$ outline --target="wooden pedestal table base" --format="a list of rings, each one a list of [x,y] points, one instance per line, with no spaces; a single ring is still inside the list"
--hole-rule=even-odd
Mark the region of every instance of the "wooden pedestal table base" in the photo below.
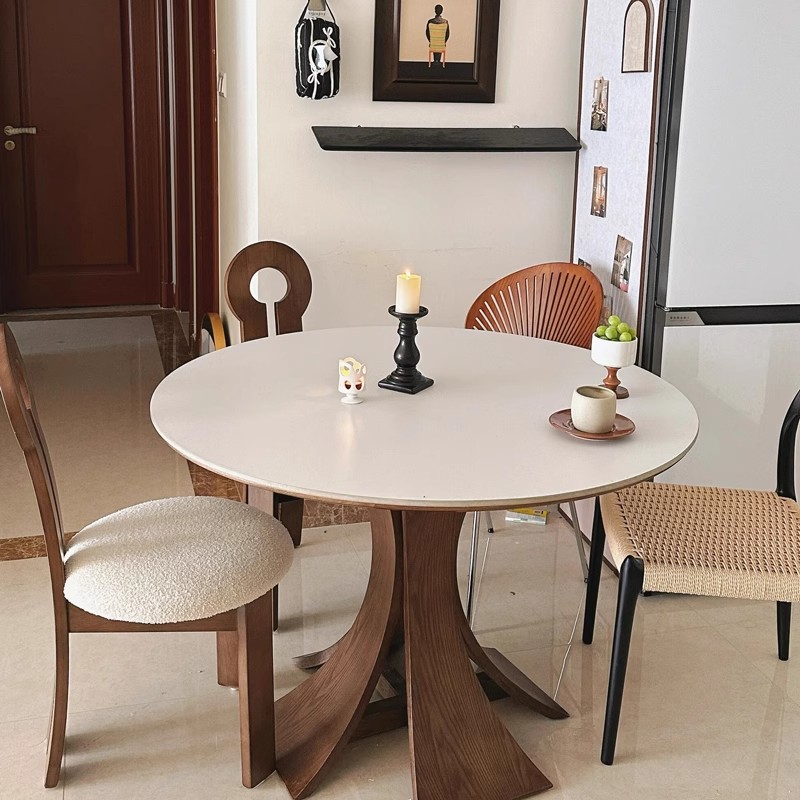
[[[457,587],[456,554],[464,513],[440,511],[377,511],[372,512],[373,563],[364,602],[349,632],[340,640],[322,669],[276,703],[277,769],[295,799],[310,795],[339,752],[350,740],[397,725],[398,704],[383,700],[373,712],[367,707],[393,644],[404,635],[407,715],[414,800],[518,800],[553,786],[530,760],[494,713],[470,664],[474,661],[511,696],[550,718],[565,718],[566,711],[495,651],[480,648],[463,614]]]

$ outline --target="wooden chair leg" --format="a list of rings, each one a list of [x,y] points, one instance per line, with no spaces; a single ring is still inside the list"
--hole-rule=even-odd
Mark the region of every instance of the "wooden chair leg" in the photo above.
[[[625,560],[620,571],[620,583],[612,655],[601,757],[602,764],[613,765],[627,666],[633,623],[637,600],[643,586],[644,566],[642,561],[629,556]]]
[[[295,548],[301,544],[302,534],[302,527],[304,511],[304,499],[276,494],[273,498],[273,515],[287,528]],[[272,631],[277,631],[279,626],[279,611],[278,586],[273,589]]]
[[[292,539],[294,546],[297,547],[301,544],[302,534],[302,528],[304,509],[304,500],[300,498],[289,497],[284,495],[276,495],[273,514],[287,529]]]
[[[217,662],[217,681],[219,685],[232,688],[238,688],[238,635],[236,631],[217,631],[216,636]]]
[[[601,511],[599,498],[595,498],[595,505],[588,571],[584,617],[583,640],[584,644],[592,644],[595,625],[596,611],[603,560],[606,536]]]
[[[244,787],[253,788],[267,778],[275,769],[274,681],[271,625],[272,599],[269,593],[240,608],[238,612],[238,655],[242,780]]]
[[[783,661],[788,661],[789,657],[790,630],[791,624],[791,602],[777,602],[777,623],[778,645],[778,658]]]
[[[56,671],[53,703],[50,720],[47,756],[47,767],[44,786],[48,788],[54,788],[59,783],[64,750],[68,699],[69,677],[69,634],[65,620],[61,625],[57,620],[55,641],[56,653]]]

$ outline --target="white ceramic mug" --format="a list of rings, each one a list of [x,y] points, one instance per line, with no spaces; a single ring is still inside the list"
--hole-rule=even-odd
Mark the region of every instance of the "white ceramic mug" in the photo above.
[[[571,416],[574,427],[581,431],[597,434],[608,433],[613,429],[616,413],[617,398],[613,391],[604,387],[592,386],[580,386],[573,393],[571,408]]]

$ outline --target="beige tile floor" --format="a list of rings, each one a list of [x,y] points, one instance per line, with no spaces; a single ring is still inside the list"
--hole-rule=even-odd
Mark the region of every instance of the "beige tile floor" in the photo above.
[[[17,321],[10,324],[20,347],[39,410],[58,482],[65,530],[74,532],[100,516],[144,500],[193,493],[187,464],[161,441],[149,420],[149,398],[164,373],[152,322],[149,316],[111,318]],[[42,533],[34,498],[23,460],[4,411],[0,416],[0,538],[29,536]]]
[[[596,642],[590,648],[570,639],[584,591],[572,538],[565,524],[555,519],[542,530],[502,525],[492,539],[480,593],[476,626],[482,642],[500,647],[516,664],[547,690],[554,692],[563,671],[557,697],[572,715],[565,721],[548,721],[507,700],[494,705],[518,741],[556,785],[550,798],[703,798],[794,798],[800,789],[800,661],[779,663],[774,654],[772,605],[665,596],[642,598],[637,619],[616,766],[604,768],[598,760],[617,580],[609,572],[603,577]],[[41,789],[50,693],[52,648],[46,565],[43,559],[0,563],[0,798],[234,798],[249,794],[240,787],[236,694],[215,684],[214,639],[212,634],[88,635],[73,637],[71,698],[64,780],[57,790]],[[281,595],[281,629],[276,638],[276,691],[280,696],[304,679],[291,663],[291,656],[334,642],[352,620],[367,582],[369,556],[368,524],[307,531]],[[315,796],[323,800],[407,800],[411,794],[405,731],[401,731],[352,744]],[[289,796],[276,775],[248,795],[285,800]]]
[[[588,800],[763,799],[800,797],[800,655],[786,664],[776,660],[773,605],[671,596],[644,597],[639,604],[616,766],[609,768],[598,763],[617,580],[607,571],[602,584],[596,640],[589,648],[572,639],[584,591],[572,534],[563,522],[553,517],[545,528],[501,525],[491,541],[480,591],[476,626],[481,642],[499,648],[566,707],[572,716],[564,721],[546,720],[506,700],[494,705],[518,741],[556,785],[546,797]],[[70,711],[64,777],[57,790],[42,789],[53,658],[52,622],[45,560],[0,561],[0,800],[36,798],[164,799],[289,798],[277,775],[250,793],[240,786],[236,693],[215,685],[214,634],[81,635],[73,637]],[[164,495],[191,492],[186,466],[158,440],[147,421],[148,396],[163,373],[149,318],[14,324],[26,355],[54,456],[69,528],[122,505]],[[276,693],[284,694],[305,678],[290,657],[329,645],[347,629],[364,594],[370,559],[369,526],[362,524],[307,531],[281,591],[281,629],[276,638]],[[407,800],[411,795],[405,730],[352,744],[314,796],[323,800]],[[33,507],[24,505],[28,482],[0,414],[0,537],[36,532]],[[467,556],[465,535],[461,553],[462,579]]]

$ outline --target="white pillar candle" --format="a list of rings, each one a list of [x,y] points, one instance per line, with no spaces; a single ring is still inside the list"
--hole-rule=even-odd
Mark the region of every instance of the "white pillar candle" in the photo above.
[[[397,313],[413,314],[417,314],[420,308],[421,276],[407,272],[397,276],[395,309]]]

